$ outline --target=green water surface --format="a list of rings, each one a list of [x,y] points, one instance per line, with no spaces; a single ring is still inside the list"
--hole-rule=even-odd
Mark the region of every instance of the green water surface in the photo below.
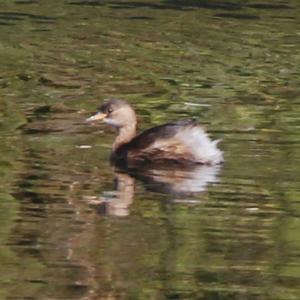
[[[222,0],[138,0],[134,1],[66,0],[1,0],[0,8],[0,299],[211,299],[262,299],[300,300],[300,120],[300,3],[296,0],[250,0],[246,1]],[[212,137],[221,139],[220,148],[224,151],[225,163],[221,168],[201,168],[193,171],[177,170],[144,170],[131,174],[111,167],[108,158],[115,132],[105,126],[88,126],[84,122],[106,98],[121,97],[131,102],[137,110],[141,129],[172,120],[194,117],[207,127]]]

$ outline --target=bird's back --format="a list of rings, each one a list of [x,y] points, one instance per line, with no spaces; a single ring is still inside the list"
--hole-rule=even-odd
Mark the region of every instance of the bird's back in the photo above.
[[[138,135],[127,144],[122,145],[121,147],[117,149],[113,156],[114,160],[121,160],[139,162],[171,162],[181,164],[195,163],[210,164],[217,164],[223,162],[223,154],[217,147],[217,141],[211,141],[204,129],[193,119],[188,119],[169,123],[154,127],[147,130]]]

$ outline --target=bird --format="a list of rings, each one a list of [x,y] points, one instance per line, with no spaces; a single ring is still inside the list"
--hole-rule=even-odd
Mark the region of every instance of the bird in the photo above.
[[[195,119],[185,119],[171,122],[148,129],[137,135],[137,119],[135,111],[131,104],[125,100],[119,99],[111,99],[105,101],[101,106],[97,113],[85,120],[89,123],[100,121],[116,128],[117,132],[117,136],[113,144],[110,159],[112,163],[117,165],[132,163],[139,164],[154,163],[152,164],[170,163],[180,165],[190,165],[199,164],[214,165],[224,163],[223,152],[217,146],[219,140],[212,141],[202,126],[201,127]]]

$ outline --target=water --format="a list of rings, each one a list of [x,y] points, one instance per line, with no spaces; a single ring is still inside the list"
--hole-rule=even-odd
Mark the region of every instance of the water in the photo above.
[[[300,7],[298,1],[76,1],[3,1],[0,5],[0,56],[1,64],[0,85],[0,197],[0,262],[0,299],[300,299],[300,273],[299,134],[300,73],[299,69]],[[109,166],[108,158],[114,133],[105,126],[88,126],[82,121],[94,112],[104,98],[121,97],[127,99],[137,108],[142,129],[167,121],[188,117],[196,117],[206,126],[213,137],[222,139],[220,146],[225,154],[225,164],[220,169],[205,167],[192,170],[135,170],[129,174]]]

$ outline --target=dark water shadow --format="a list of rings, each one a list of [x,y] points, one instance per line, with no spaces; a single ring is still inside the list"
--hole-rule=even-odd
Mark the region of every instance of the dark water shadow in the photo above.
[[[84,0],[82,1],[70,1],[66,3],[69,5],[73,5],[84,6],[82,5],[87,6],[103,6],[106,4],[102,2],[104,1],[96,1],[98,0],[92,1]]]
[[[241,9],[242,5],[238,3],[235,3],[227,1],[210,1],[204,0],[200,1],[194,0],[182,1],[178,0],[173,1],[167,0],[160,3],[143,2],[127,1],[109,1],[105,2],[100,0],[95,0],[91,1],[87,0],[81,0],[77,1],[70,1],[66,3],[70,5],[87,6],[101,6],[108,5],[116,9],[133,9],[138,8],[161,9],[166,9],[183,10],[197,8],[219,9],[234,10]]]
[[[134,202],[136,180],[142,183],[148,191],[163,194],[170,195],[170,203],[195,204],[200,204],[199,195],[205,191],[209,185],[218,182],[218,175],[222,166],[196,165],[198,166],[183,167],[176,169],[166,166],[152,168],[150,167],[131,167],[123,168],[115,167],[114,171],[115,175],[115,183],[114,190],[103,192],[98,199],[86,197],[90,204],[95,204],[99,213],[116,216],[128,216],[130,213],[130,205]],[[198,198],[192,198],[196,196]]]
[[[15,25],[15,23],[4,22],[0,21],[0,26],[8,26]]]
[[[26,112],[26,122],[18,127],[19,131],[20,129],[24,135],[41,135],[59,133],[65,134],[76,133],[80,133],[82,123],[82,118],[81,114],[78,110],[71,107],[62,103],[57,103],[50,105],[45,105],[39,106]],[[82,130],[86,130],[85,128]]]
[[[130,1],[120,1],[84,0],[72,1],[68,1],[67,4],[69,5],[86,6],[103,6],[107,5],[115,9],[135,9],[139,8],[160,9],[187,10],[201,8],[215,10],[221,10],[233,11],[240,10],[244,8],[265,9],[274,9],[278,10],[285,9],[292,9],[292,6],[286,3],[268,3],[262,2],[246,4],[248,3],[237,3],[237,1],[222,1],[200,0],[164,0],[159,3],[144,2]]]
[[[197,8],[215,9],[236,10],[241,9],[243,5],[240,3],[236,3],[229,1],[220,1],[200,0],[201,1],[195,0],[166,0],[162,2],[171,6],[183,7],[187,6]]]
[[[237,13],[239,14],[233,13],[218,13],[220,14],[215,14],[214,17],[221,18],[227,18],[243,20],[255,20],[260,19],[260,17],[255,15],[249,14],[243,14]]]
[[[46,16],[33,14],[28,13],[12,12],[0,12],[0,24],[3,25],[14,25],[14,24],[9,22],[14,21],[22,21],[26,19],[29,19],[33,21],[39,22],[53,22],[57,20],[57,17],[50,16]]]
[[[264,2],[260,3],[246,4],[245,6],[250,8],[261,9],[280,9],[278,10],[285,9],[292,9],[292,5],[291,7],[289,4],[283,3],[262,3]]]
[[[135,20],[148,20],[146,21],[151,20],[155,20],[155,18],[144,16],[131,16],[133,17],[129,17],[126,19]]]
[[[23,5],[26,4],[24,5],[29,4],[36,4],[40,1],[34,0],[19,0],[14,2],[15,4],[19,4]]]

